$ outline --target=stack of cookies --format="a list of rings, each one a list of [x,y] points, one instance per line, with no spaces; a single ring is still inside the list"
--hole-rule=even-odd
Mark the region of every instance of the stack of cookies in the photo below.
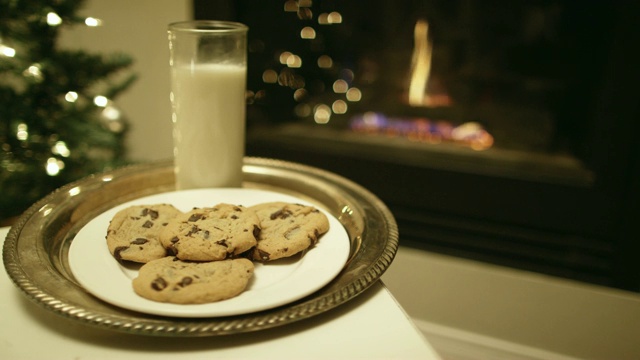
[[[270,202],[247,207],[222,203],[211,207],[197,208],[185,213],[168,204],[144,205],[131,206],[116,213],[109,225],[106,237],[108,248],[117,261],[143,263],[138,275],[133,281],[133,289],[140,296],[155,301],[182,304],[198,304],[218,301],[234,297],[245,291],[254,271],[253,261],[267,262],[297,254],[315,245],[322,234],[329,230],[328,218],[315,207],[283,202]]]

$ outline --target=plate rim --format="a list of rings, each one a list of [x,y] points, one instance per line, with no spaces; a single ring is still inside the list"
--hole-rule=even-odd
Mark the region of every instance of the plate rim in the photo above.
[[[399,245],[399,235],[395,218],[383,202],[372,193],[354,182],[334,173],[307,165],[276,159],[245,157],[243,169],[245,176],[251,174],[260,181],[256,184],[270,186],[273,179],[285,182],[283,186],[294,184],[306,189],[316,191],[318,186],[322,186],[322,191],[347,197],[351,202],[345,205],[338,220],[347,228],[347,222],[360,220],[366,223],[354,225],[360,233],[353,234],[350,257],[344,269],[329,285],[313,294],[287,305],[251,314],[212,318],[182,318],[155,316],[134,312],[121,312],[90,301],[89,306],[76,303],[77,299],[69,300],[73,296],[89,296],[84,289],[67,278],[58,269],[54,269],[52,276],[66,286],[67,295],[53,294],[33,277],[33,272],[52,271],[52,264],[35,264],[44,268],[24,269],[18,247],[24,242],[33,241],[51,260],[57,256],[44,242],[42,232],[53,226],[51,219],[43,219],[37,228],[25,228],[34,218],[55,208],[60,199],[80,187],[95,188],[100,192],[105,182],[111,184],[113,179],[121,182],[131,178],[137,183],[157,172],[173,171],[173,161],[154,162],[127,166],[89,176],[61,187],[34,204],[22,214],[11,228],[5,240],[3,250],[3,262],[6,271],[12,281],[28,298],[47,310],[72,320],[88,325],[121,332],[146,335],[187,337],[223,335],[261,330],[283,325],[321,314],[345,303],[361,294],[379,279],[393,261]],[[350,217],[355,209],[377,218],[379,224],[371,222],[369,218],[355,219]],[[65,231],[66,224],[55,224],[58,228],[52,230],[59,236],[70,236]],[[385,233],[381,238],[370,225],[383,226]],[[149,195],[172,189],[158,186]],[[279,178],[278,174],[292,175],[294,179]],[[331,198],[331,194],[320,193],[326,199]],[[73,209],[77,213],[89,209]],[[135,197],[147,195],[138,193]],[[360,246],[364,242],[368,246]]]

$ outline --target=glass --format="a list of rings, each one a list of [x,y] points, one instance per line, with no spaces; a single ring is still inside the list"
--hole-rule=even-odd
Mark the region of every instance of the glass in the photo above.
[[[218,21],[189,21],[170,24],[168,28],[171,77],[171,93],[176,189],[212,187],[237,187],[241,185],[245,140],[245,102],[247,58],[246,41],[248,27],[241,23]]]

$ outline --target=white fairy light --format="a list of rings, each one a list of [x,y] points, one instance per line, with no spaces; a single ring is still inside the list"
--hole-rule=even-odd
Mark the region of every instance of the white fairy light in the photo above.
[[[28,139],[29,134],[27,125],[23,123],[22,123],[17,126],[16,137],[19,140],[24,141]]]
[[[51,176],[55,176],[58,175],[61,170],[64,169],[64,162],[53,157],[52,157],[48,159],[45,166],[47,174]]]
[[[94,103],[96,106],[103,107],[107,106],[107,105],[109,101],[105,96],[99,95],[95,97],[94,98]]]
[[[15,49],[5,45],[0,44],[0,55],[2,55],[8,57],[14,57],[16,53]]]
[[[59,15],[53,12],[49,12],[47,15],[46,20],[48,25],[53,26],[57,26],[61,24],[62,22],[62,20]]]
[[[102,20],[95,18],[91,17],[87,17],[85,20],[85,24],[90,27],[94,27],[101,26],[102,24]]]
[[[57,141],[52,148],[52,153],[65,157],[69,157],[70,155],[70,151],[65,142],[63,141]]]
[[[30,65],[23,73],[24,76],[35,78],[37,80],[41,80],[42,78],[41,65],[37,63]]]
[[[79,97],[78,93],[73,91],[70,91],[66,93],[64,99],[68,102],[73,103],[77,101]]]

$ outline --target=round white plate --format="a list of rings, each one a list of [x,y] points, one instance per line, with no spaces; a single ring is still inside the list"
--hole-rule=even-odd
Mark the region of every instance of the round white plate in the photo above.
[[[158,194],[137,199],[117,206],[94,218],[80,230],[71,243],[69,251],[69,264],[74,277],[88,292],[109,303],[127,309],[155,315],[183,317],[214,317],[244,314],[268,309],[287,304],[302,298],[322,288],[338,275],[343,268],[349,256],[350,244],[346,230],[337,219],[322,209],[329,219],[330,230],[321,236],[317,245],[301,255],[265,263],[255,262],[254,276],[244,293],[231,299],[206,304],[184,305],[155,302],[138,296],[133,290],[131,282],[137,275],[137,266],[124,266],[118,263],[108,250],[105,238],[109,223],[117,211],[130,206],[169,203],[183,211],[188,211],[195,207],[206,207],[221,203],[249,206],[264,202],[279,201],[315,205],[296,197],[276,192],[253,189],[229,188],[215,188],[178,191]]]

